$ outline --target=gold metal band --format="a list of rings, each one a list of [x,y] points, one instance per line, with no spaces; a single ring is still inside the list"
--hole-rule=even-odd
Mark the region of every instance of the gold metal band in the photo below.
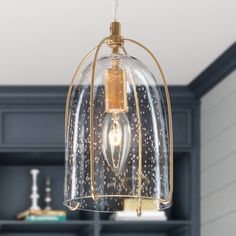
[[[152,52],[146,47],[140,43],[132,39],[125,38],[122,40],[133,43],[139,46],[143,49],[151,56],[159,70],[162,78],[165,92],[167,104],[168,117],[169,135],[170,161],[169,165],[170,165],[169,169],[170,175],[170,189],[168,198],[168,202],[170,203],[172,202],[173,186],[173,132],[172,117],[171,104],[169,92],[167,85],[167,84],[164,73],[161,67],[159,62]],[[141,199],[139,200],[138,209],[141,209],[140,203],[141,201]],[[139,186],[141,181],[142,183],[142,177],[139,177]],[[160,198],[160,202],[166,202],[165,200],[161,200]],[[139,188],[141,188],[140,185]]]
[[[66,103],[65,114],[65,137],[66,139],[67,132],[69,109],[70,99],[73,86],[76,79],[81,70],[82,66],[92,53],[93,54],[96,50],[96,54],[94,58],[92,69],[92,75],[91,88],[93,88],[94,84],[95,72],[98,53],[103,44],[107,41],[109,37],[105,37],[99,44],[99,45],[92,49],[83,59],[78,66],[74,74],[67,93]],[[90,138],[90,166],[91,186],[91,194],[95,200],[96,196],[94,186],[94,151],[93,147],[94,139],[94,134],[95,133],[91,132],[93,129],[93,107],[91,104],[94,104],[93,103],[94,89],[91,89],[90,99],[90,134],[92,138],[92,141]],[[70,207],[71,210],[75,210],[80,206],[78,205],[74,208]],[[123,46],[122,48],[125,53],[125,49]],[[91,97],[92,99],[92,103],[91,102]],[[92,118],[91,116],[92,113]]]
[[[142,190],[142,175],[143,177],[142,170],[142,134],[141,119],[140,115],[139,102],[135,83],[132,77],[130,77],[133,86],[134,92],[135,101],[136,107],[136,111],[138,126],[138,161],[138,187],[138,205],[136,209],[137,215],[139,218],[142,214],[142,194],[141,196]],[[129,55],[128,54],[124,47],[122,47],[125,54],[125,55]]]
[[[88,58],[97,48],[97,46],[91,50],[83,59],[78,66],[74,74],[68,90],[67,95],[66,101],[65,118],[65,137],[66,139],[66,134],[68,122],[68,117],[70,98],[73,86],[76,79],[82,67],[82,66],[84,63]]]
[[[94,100],[93,102],[94,96],[94,85],[96,68],[98,55],[100,50],[102,46],[109,38],[110,37],[105,37],[99,44],[97,47],[94,58],[92,66],[92,74],[90,86],[90,171],[91,193],[94,200],[95,200],[100,197],[97,195],[96,195],[94,183],[94,122]]]
[[[138,125],[138,195],[139,197],[138,202],[138,206],[136,210],[138,216],[140,217],[142,213],[142,176],[143,178],[142,169],[142,133],[141,118],[140,113],[138,96],[136,88],[136,85],[132,77],[132,75],[130,78],[133,86],[134,92],[135,101],[136,105],[136,113]]]
[[[130,77],[133,86],[134,92],[135,101],[136,107],[136,111],[138,126],[138,161],[139,159],[138,164],[138,194],[139,198],[138,201],[138,205],[136,209],[137,215],[139,218],[142,214],[142,176],[143,178],[142,169],[142,132],[141,119],[139,106],[139,102],[135,83],[132,77]],[[122,48],[125,55],[129,55],[128,54],[126,50],[123,45],[123,47]]]

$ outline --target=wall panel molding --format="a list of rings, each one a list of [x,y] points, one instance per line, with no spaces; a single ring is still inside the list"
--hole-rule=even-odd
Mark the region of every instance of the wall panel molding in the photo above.
[[[189,84],[190,89],[193,91],[196,96],[196,97],[200,98],[206,94],[211,90],[231,73],[236,69],[236,42],[235,42],[221,55],[208,67],[201,73],[199,75],[196,79]]]

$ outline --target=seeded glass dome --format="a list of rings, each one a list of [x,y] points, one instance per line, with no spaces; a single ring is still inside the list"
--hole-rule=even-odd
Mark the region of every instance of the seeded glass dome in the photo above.
[[[80,71],[76,73],[68,94],[66,117],[66,154],[65,177],[65,199],[64,203],[70,210],[85,210],[111,212],[122,210],[126,199],[133,199],[134,209],[141,213],[143,199],[149,199],[152,203],[153,208],[157,210],[165,209],[171,206],[173,169],[172,157],[172,129],[170,108],[164,101],[157,80],[147,67],[139,60],[133,57],[114,50],[112,54],[98,57],[99,47],[94,60]],[[164,90],[168,93],[166,99],[169,106],[169,97],[168,90]]]

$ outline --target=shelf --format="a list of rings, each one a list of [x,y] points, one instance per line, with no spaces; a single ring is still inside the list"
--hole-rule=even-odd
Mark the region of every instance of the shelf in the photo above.
[[[25,165],[29,166],[30,165],[53,166],[64,166],[65,159],[64,152],[0,152],[0,165],[5,165],[9,166],[14,165],[18,165],[20,166]]]
[[[82,220],[84,221],[75,221],[55,222],[34,222],[14,221],[0,221],[0,233],[4,232],[5,233],[67,233],[82,232],[93,228],[94,221],[86,221]]]
[[[135,233],[169,233],[178,230],[189,228],[191,223],[190,221],[182,221],[173,220],[169,221],[100,221],[101,228],[103,233],[109,233],[113,232],[120,233],[126,233],[130,232]]]
[[[54,222],[35,222],[13,221],[0,221],[0,233],[62,233],[72,233],[85,232],[93,229],[94,221],[76,221]],[[120,233],[130,233],[128,232],[137,233],[169,233],[174,231],[188,229],[190,226],[190,221],[99,221],[101,228],[102,234],[109,234],[113,232]]]

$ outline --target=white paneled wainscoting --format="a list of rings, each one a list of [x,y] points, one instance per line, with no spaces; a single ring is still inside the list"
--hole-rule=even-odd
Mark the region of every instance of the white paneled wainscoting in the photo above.
[[[201,113],[201,236],[232,236],[236,235],[236,71],[234,71],[213,89],[202,98]]]

